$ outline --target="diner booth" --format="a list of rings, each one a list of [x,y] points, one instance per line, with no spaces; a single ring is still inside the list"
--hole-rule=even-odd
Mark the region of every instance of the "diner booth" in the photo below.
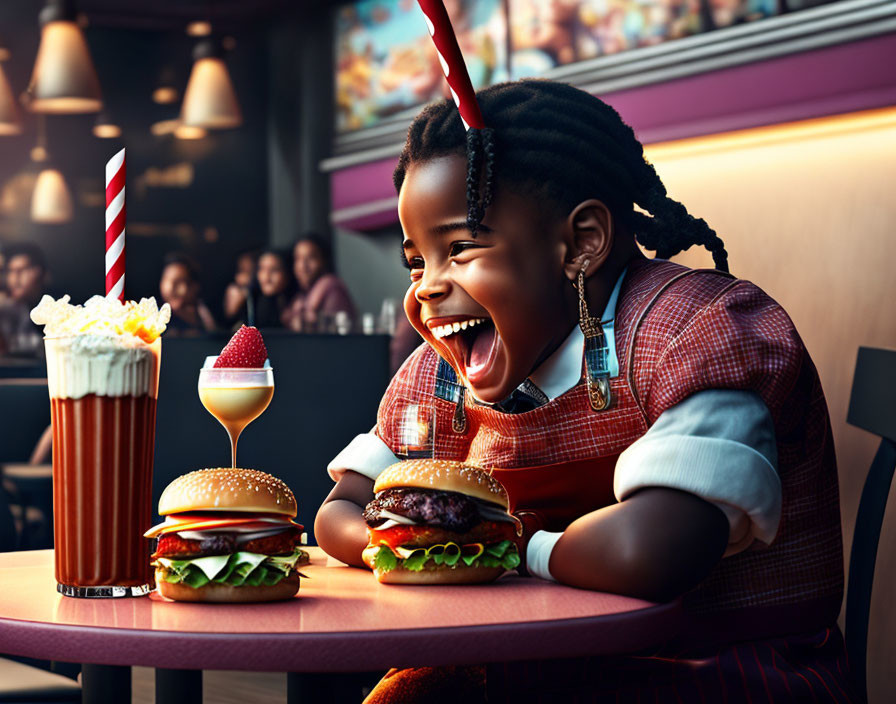
[[[425,104],[448,94],[418,5],[400,0],[261,0],[254,2],[47,0],[44,11],[30,0],[0,2],[0,251],[15,254],[22,243],[39,246],[43,259],[25,267],[43,272],[40,292],[82,301],[105,290],[110,253],[104,236],[108,186],[104,165],[123,147],[127,153],[125,296],[130,299],[165,295],[160,281],[174,254],[186,256],[197,296],[216,324],[163,334],[152,474],[153,509],[170,480],[197,468],[230,466],[227,432],[201,403],[196,384],[205,359],[218,354],[241,322],[254,323],[265,297],[253,268],[240,314],[226,312],[242,255],[286,255],[289,279],[295,241],[311,232],[331,253],[331,262],[353,303],[352,313],[291,326],[285,306],[261,328],[275,382],[270,407],[246,428],[238,444],[238,466],[260,469],[283,479],[294,492],[309,546],[315,547],[314,515],[334,485],[325,467],[355,436],[370,431],[391,376],[420,339],[400,344],[407,273],[399,256],[401,232],[392,175],[410,122]],[[756,283],[788,311],[818,370],[830,413],[838,463],[844,558],[848,567],[863,486],[878,445],[892,428],[861,421],[854,383],[860,347],[878,349],[876,378],[892,380],[896,294],[893,184],[896,180],[896,6],[886,0],[609,1],[463,0],[447,5],[475,88],[530,76],[567,82],[604,99],[631,125],[670,194],[724,238],[732,275]],[[32,644],[56,640],[48,630],[19,643],[36,617],[6,608],[7,582],[49,556],[55,542],[47,361],[36,328],[8,323],[25,305],[9,287],[13,257],[0,258],[0,656],[0,701],[92,701],[161,700],[162,695],[214,699],[236,691],[246,701],[324,701],[327,696],[358,702],[392,663],[375,656],[325,670],[343,675],[338,687],[311,668],[271,667],[251,655],[224,657],[216,668],[125,655],[84,662]],[[866,638],[868,702],[888,702],[896,695],[896,619],[886,600],[896,585],[895,520],[891,509],[881,527]],[[646,634],[676,627],[674,611],[661,604],[610,635],[587,604],[554,605],[546,591],[547,615],[537,626],[515,624],[531,641],[581,642],[565,619],[594,618],[594,653],[609,654],[607,641],[651,646]],[[368,597],[345,571],[311,574],[296,597],[311,623],[326,586],[345,613],[386,613],[396,596]],[[462,649],[472,636],[511,638],[498,623],[475,629],[465,622],[423,640],[395,640],[407,666],[439,638]],[[99,627],[150,631],[146,643],[192,627],[169,614],[156,625],[121,609]],[[57,605],[58,642],[74,637],[89,650],[100,646]],[[707,251],[693,247],[673,260],[694,268],[714,266]],[[343,646],[323,628],[306,641],[336,657]],[[223,627],[206,641],[197,637],[190,647],[216,649],[229,632]],[[54,52],[62,52],[68,72],[50,67]],[[123,652],[141,652],[139,639],[122,642]],[[346,638],[346,652],[358,651],[363,640]],[[534,660],[526,649],[504,659]],[[259,634],[259,652],[275,643]],[[879,537],[858,531],[863,546]]]

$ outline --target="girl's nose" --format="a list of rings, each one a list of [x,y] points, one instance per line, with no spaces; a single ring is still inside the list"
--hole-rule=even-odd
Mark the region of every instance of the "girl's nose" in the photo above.
[[[416,299],[420,302],[430,301],[443,296],[447,294],[450,289],[450,285],[446,277],[436,270],[430,269],[425,269],[420,283],[415,292]]]

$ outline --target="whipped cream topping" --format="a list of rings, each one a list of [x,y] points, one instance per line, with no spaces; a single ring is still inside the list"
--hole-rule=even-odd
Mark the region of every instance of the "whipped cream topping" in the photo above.
[[[111,397],[150,395],[156,399],[158,391],[158,376],[161,348],[160,339],[148,344],[137,338],[129,336],[76,335],[68,337],[49,338],[45,339],[48,383],[50,397],[77,399],[92,394]]]
[[[68,295],[56,300],[49,296],[45,296],[31,312],[31,318],[36,324],[44,326],[49,391],[51,398],[81,398],[90,394],[113,397],[150,395],[157,398],[161,346],[159,338],[170,319],[170,308],[167,303],[159,309],[154,299],[143,299],[138,303],[130,301],[125,303],[97,296],[90,299],[82,306],[70,304]]]

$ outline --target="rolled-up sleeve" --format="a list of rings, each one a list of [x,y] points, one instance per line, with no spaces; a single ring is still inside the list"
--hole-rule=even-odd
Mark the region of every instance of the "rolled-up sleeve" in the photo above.
[[[780,520],[782,499],[781,484],[778,474],[774,425],[769,411],[758,394],[749,391],[713,389],[696,393],[664,411],[647,433],[625,450],[618,459],[614,479],[615,496],[620,502],[640,489],[648,487],[668,487],[695,494],[719,507],[728,518],[730,529],[726,557],[747,548],[756,540],[769,545],[774,540]]]
[[[377,434],[374,429],[367,433],[356,436],[327,466],[328,475],[336,482],[346,470],[352,470],[369,478],[375,480],[385,468],[400,461]]]

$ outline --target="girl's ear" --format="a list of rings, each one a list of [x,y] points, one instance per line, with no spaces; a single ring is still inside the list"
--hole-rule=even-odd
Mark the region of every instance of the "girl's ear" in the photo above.
[[[604,203],[595,199],[589,199],[576,206],[567,218],[566,229],[568,237],[568,248],[564,268],[565,273],[571,281],[575,280],[585,261],[589,261],[585,276],[589,276],[600,268],[609,256],[613,247],[614,235],[612,214]]]

